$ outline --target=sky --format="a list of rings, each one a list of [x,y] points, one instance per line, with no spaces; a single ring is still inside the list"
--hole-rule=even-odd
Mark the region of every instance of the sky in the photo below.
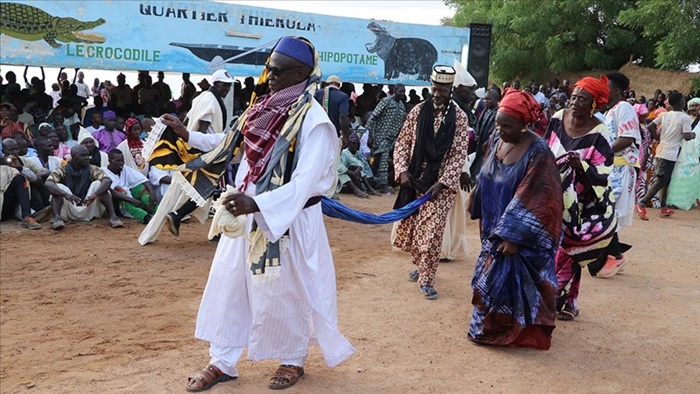
[[[305,12],[337,16],[352,17],[364,19],[380,19],[398,22],[432,25],[439,25],[441,18],[454,15],[453,11],[440,0],[407,1],[262,1],[216,0],[227,3]],[[89,86],[95,78],[99,78],[101,82],[107,79],[116,84],[116,75],[120,72],[110,70],[109,71],[84,69],[85,81]],[[174,97],[179,97],[179,87],[182,81],[180,73],[166,73],[165,82],[172,88]],[[14,71],[17,76],[18,83],[23,84],[24,67],[1,65],[0,72],[4,78],[6,71]],[[45,68],[47,89],[50,89],[50,84],[56,81],[59,69],[55,68]],[[138,84],[137,73],[133,71],[129,72],[125,71],[127,85],[134,86]],[[27,79],[37,76],[42,77],[38,67],[31,67],[27,74]],[[204,75],[192,74],[191,81],[195,84],[208,76]],[[68,69],[68,76],[71,82],[75,73],[74,69]],[[155,72],[151,73],[155,82]]]

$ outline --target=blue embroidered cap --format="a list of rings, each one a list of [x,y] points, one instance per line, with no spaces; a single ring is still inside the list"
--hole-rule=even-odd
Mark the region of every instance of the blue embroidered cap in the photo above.
[[[312,68],[314,67],[314,54],[311,46],[306,42],[298,38],[290,36],[285,36],[280,38],[274,50],[274,52],[280,53],[290,57]]]

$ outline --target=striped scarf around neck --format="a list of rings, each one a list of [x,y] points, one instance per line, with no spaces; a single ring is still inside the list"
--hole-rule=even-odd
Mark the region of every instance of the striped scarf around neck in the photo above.
[[[245,190],[249,183],[256,184],[266,167],[273,147],[282,128],[288,117],[288,109],[299,97],[305,90],[307,80],[263,97],[251,106],[243,131],[246,160],[248,162],[249,170],[241,186],[241,190]]]
[[[215,190],[219,177],[224,173],[226,166],[241,148],[248,149],[245,140],[246,125],[256,113],[252,104],[240,117],[218,146],[208,152],[202,152],[192,148],[169,129],[157,125],[159,132],[154,134],[147,143],[148,147],[149,162],[158,168],[181,172],[187,182],[179,182],[185,193],[201,207]],[[307,41],[314,55],[314,67],[307,80],[300,84],[302,88],[287,107],[286,117],[274,142],[268,141],[264,146],[271,145],[266,155],[267,159],[255,183],[256,195],[274,190],[286,183],[297,165],[298,155],[293,154],[300,149],[299,134],[307,113],[315,101],[314,95],[321,81],[321,71],[317,52],[311,43]],[[250,235],[248,259],[255,283],[277,280],[281,272],[280,259],[280,244],[285,245],[290,237],[286,235],[274,242],[270,242],[254,222],[252,231]],[[251,103],[257,103],[256,97],[265,100],[264,94],[269,93],[268,76],[267,69],[263,69],[251,99]],[[262,152],[253,154],[262,158]]]

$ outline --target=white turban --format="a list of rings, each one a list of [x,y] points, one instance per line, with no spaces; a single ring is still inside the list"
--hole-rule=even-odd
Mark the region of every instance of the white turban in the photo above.
[[[454,59],[454,68],[456,72],[456,76],[453,85],[455,88],[461,85],[468,86],[476,86],[477,84],[476,80],[473,77],[464,67],[457,59]]]
[[[95,137],[86,129],[81,126],[79,130],[77,142],[79,143],[77,144],[81,144],[84,139],[91,138],[95,142],[95,146],[99,149],[99,143]]]

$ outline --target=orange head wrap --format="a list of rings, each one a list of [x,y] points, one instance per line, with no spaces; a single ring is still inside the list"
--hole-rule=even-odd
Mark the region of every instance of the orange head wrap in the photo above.
[[[522,92],[511,88],[507,88],[499,104],[498,111],[523,121],[527,124],[535,123],[540,117],[539,111],[540,109],[540,104],[536,101],[532,95],[526,92]]]
[[[606,76],[601,76],[599,80],[593,77],[585,77],[576,82],[573,88],[580,88],[591,94],[593,97],[597,108],[603,108],[608,103],[609,91],[608,80]]]

